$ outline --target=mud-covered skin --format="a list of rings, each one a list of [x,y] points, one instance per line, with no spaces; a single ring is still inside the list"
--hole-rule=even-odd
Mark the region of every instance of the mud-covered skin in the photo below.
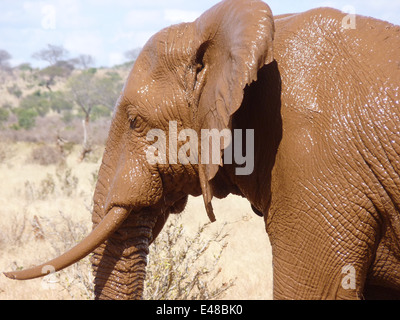
[[[304,298],[308,299],[363,298],[369,295],[364,293],[369,285],[386,286],[400,290],[400,222],[399,218],[400,196],[400,69],[398,65],[400,58],[400,27],[372,19],[357,16],[357,30],[344,30],[341,26],[343,14],[331,9],[317,9],[305,13],[276,20],[275,55],[282,80],[282,112],[283,134],[272,177],[272,204],[265,223],[273,247],[274,280],[274,297],[291,299]],[[345,290],[341,282],[346,275],[341,272],[346,265],[355,267],[356,274],[356,288]],[[369,294],[376,289],[371,286]]]
[[[399,234],[396,219],[398,202],[399,146],[398,124],[399,106],[397,99],[399,78],[394,50],[383,51],[373,43],[391,40],[390,45],[395,47],[399,40],[398,28],[376,20],[357,17],[357,30],[344,30],[341,26],[344,14],[332,9],[317,9],[301,14],[275,18],[274,53],[275,62],[258,70],[257,81],[246,88],[241,107],[232,118],[232,129],[255,128],[255,170],[251,176],[235,176],[233,165],[220,168],[210,183],[211,194],[218,197],[233,193],[247,197],[257,211],[264,213],[267,230],[272,244],[274,261],[274,298],[279,299],[364,299],[367,284],[398,287],[398,244]],[[121,104],[118,113],[124,108],[133,113],[138,91],[149,97],[144,100],[159,101],[156,94],[161,91],[169,112],[161,111],[163,117],[156,116],[153,104],[146,104],[139,100],[140,108],[135,110],[142,117],[146,117],[141,125],[167,130],[168,120],[179,119],[182,127],[197,127],[186,103],[184,90],[188,76],[177,67],[171,67],[171,60],[160,54],[161,43],[179,43],[172,28],[155,37],[158,43],[144,50],[145,63],[135,66],[132,80],[128,81],[125,98],[129,103]],[[150,189],[157,190],[154,177],[161,174],[164,188],[170,197],[172,188],[164,186],[166,177],[177,188],[197,185],[198,168],[166,167],[157,170],[153,176],[143,180],[154,184]],[[354,267],[357,287],[353,290],[342,287],[343,269],[346,265]],[[174,101],[170,101],[162,89],[172,76],[178,77],[180,85],[174,87]],[[182,60],[181,65],[189,63],[187,52],[173,51],[173,61]],[[206,63],[207,81],[213,81],[211,77],[220,75],[209,72],[215,58],[209,54]],[[143,66],[156,55],[152,50],[157,51],[157,61],[145,76],[137,77],[149,68]],[[177,28],[188,37],[193,31],[187,26]],[[159,192],[154,191],[147,194],[153,197]],[[199,189],[187,193],[199,194]],[[139,193],[130,191],[131,196]],[[119,186],[118,190],[128,190]],[[121,113],[126,118],[126,111]]]
[[[126,207],[133,212],[117,232],[104,244],[96,249],[92,261],[95,271],[96,299],[138,299],[142,295],[145,272],[145,262],[149,244],[162,227],[170,213],[179,213],[184,209],[188,194],[198,196],[203,194],[210,219],[214,218],[211,203],[213,195],[225,197],[236,188],[228,180],[221,183],[218,189],[212,190],[208,183],[218,171],[218,164],[180,164],[152,165],[147,161],[145,152],[152,143],[147,140],[147,133],[152,129],[162,129],[169,141],[169,121],[177,121],[177,132],[189,128],[197,131],[200,138],[202,129],[225,129],[231,116],[242,104],[244,87],[256,79],[258,69],[271,61],[272,49],[273,19],[268,7],[263,2],[253,1],[252,7],[243,9],[244,1],[226,1],[207,12],[193,23],[174,26],[161,31],[149,40],[135,63],[116,108],[94,198],[93,222],[96,227],[112,207]],[[231,34],[237,20],[242,22],[236,34]],[[254,35],[258,30],[261,34],[259,39],[254,40]],[[137,225],[137,216],[142,216],[142,222]],[[169,156],[169,144],[165,152]],[[178,148],[184,143],[180,141]]]
[[[185,23],[164,29],[151,38],[136,61],[116,107],[94,197],[93,221],[94,231],[67,255],[55,259],[59,270],[94,250],[95,291],[97,299],[138,299],[142,297],[146,260],[150,244],[158,235],[170,214],[183,211],[188,195],[202,196],[210,219],[215,219],[211,201],[213,197],[222,198],[231,193],[247,197],[255,212],[263,215],[273,251],[274,299],[351,299],[400,297],[400,96],[400,27],[378,20],[356,16],[356,30],[342,28],[342,22],[346,15],[336,10],[323,8],[274,18],[268,6],[258,0],[226,0],[207,11],[193,23]],[[162,129],[168,137],[169,121],[176,121],[178,132],[187,128],[195,130],[200,138],[202,129],[254,129],[254,171],[248,176],[235,175],[235,165],[202,164],[150,164],[146,158],[146,150],[152,143],[145,138],[151,129]],[[20,279],[42,276],[39,267],[28,271],[8,273],[9,277]]]

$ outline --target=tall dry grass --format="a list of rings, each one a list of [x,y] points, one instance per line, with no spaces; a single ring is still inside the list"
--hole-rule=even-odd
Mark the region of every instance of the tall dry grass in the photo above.
[[[167,225],[150,249],[145,294],[145,299],[270,299],[272,285],[270,249],[263,220],[253,214],[247,201],[236,197],[229,197],[224,200],[213,202],[218,221],[209,225],[201,198],[191,198],[184,213],[178,216],[172,216]],[[42,145],[34,143],[0,143],[0,271],[15,270],[29,267],[51,259],[72,247],[90,232],[92,197],[103,150],[100,146],[83,162],[78,162],[80,147],[73,147],[67,152],[60,155],[56,145]],[[88,257],[66,269],[41,279],[25,281],[12,281],[0,274],[0,299],[93,299],[92,273]]]

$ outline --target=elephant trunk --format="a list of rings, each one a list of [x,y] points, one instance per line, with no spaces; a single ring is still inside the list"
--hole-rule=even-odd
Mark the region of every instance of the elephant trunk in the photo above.
[[[130,211],[123,208],[113,207],[95,229],[83,240],[74,247],[62,255],[50,261],[38,266],[24,270],[4,273],[8,278],[20,280],[25,280],[37,278],[45,275],[51,272],[55,272],[65,268],[80,260],[86,256],[105,241],[116,231],[129,215]]]
[[[149,252],[149,246],[153,238],[153,232],[160,215],[145,210],[138,213],[133,213],[108,240],[95,250],[91,260],[93,267],[95,279],[95,299],[139,300],[143,298],[144,282],[146,274],[147,256]]]

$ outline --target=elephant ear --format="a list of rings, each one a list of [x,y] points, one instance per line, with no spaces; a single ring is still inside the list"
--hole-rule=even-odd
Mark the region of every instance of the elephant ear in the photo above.
[[[253,0],[224,0],[206,12],[194,22],[197,51],[196,59],[199,66],[199,71],[196,78],[195,95],[198,99],[194,113],[194,117],[198,132],[202,138],[200,152],[208,152],[208,164],[200,160],[199,169],[199,175],[201,187],[207,212],[211,221],[215,221],[212,205],[213,192],[210,182],[215,176],[222,163],[222,159],[224,144],[221,144],[219,150],[214,150],[212,141],[209,137],[201,135],[202,129],[216,129],[220,132],[225,129],[231,129],[231,117],[241,106],[243,99],[245,87],[257,79],[257,73],[264,65],[273,62],[273,50],[274,22],[272,13],[268,5],[261,1]],[[212,152],[215,160],[215,152],[219,152],[219,164],[213,161]],[[208,143],[208,148],[203,147]],[[205,155],[201,154],[202,160]]]

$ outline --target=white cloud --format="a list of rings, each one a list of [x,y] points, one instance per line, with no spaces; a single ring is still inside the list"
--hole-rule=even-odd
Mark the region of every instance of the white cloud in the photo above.
[[[132,10],[125,15],[124,20],[124,25],[128,28],[137,28],[141,29],[158,24],[163,17],[161,11],[157,10]]]
[[[104,50],[104,44],[102,36],[94,33],[86,31],[87,32],[81,32],[71,33],[66,36],[63,45],[71,54],[73,56],[79,54],[86,54],[91,55],[95,57],[99,56]]]
[[[169,22],[171,23],[190,22],[191,22],[197,19],[202,13],[197,11],[177,10],[171,9],[168,9],[164,10],[164,19]]]
[[[57,26],[66,29],[82,29],[93,28],[99,23],[88,9],[89,8],[83,7],[82,1],[74,0],[58,0],[50,3],[56,8],[56,16]]]
[[[216,4],[220,0],[204,0],[200,2],[192,0],[152,0],[146,1],[138,0],[0,0],[0,49],[8,50],[13,57],[13,61],[26,61],[36,65],[37,61],[31,59],[31,54],[43,48],[50,44],[63,45],[71,52],[70,57],[83,53],[89,54],[95,57],[97,64],[106,65],[110,60],[117,61],[125,51],[143,46],[152,35],[163,28],[176,23],[193,21],[206,10]],[[400,24],[400,0],[308,0],[300,1],[278,0],[265,0],[271,7],[275,14],[303,11],[323,5],[342,9],[347,5],[353,6],[358,14],[368,15]],[[53,20],[43,21],[46,15],[51,15],[52,10],[42,10],[46,6],[52,6],[55,10],[55,29],[50,28],[46,29],[42,26],[52,26]],[[115,53],[120,52],[119,58]]]
[[[122,53],[118,52],[112,52],[109,54],[108,61],[108,65],[110,65],[110,66],[122,64],[126,59]]]
[[[128,43],[128,46],[132,49],[138,47],[142,47],[148,41],[150,37],[154,35],[158,30],[154,30],[150,31],[140,31],[122,32],[118,32],[111,41],[112,44],[123,43]]]

